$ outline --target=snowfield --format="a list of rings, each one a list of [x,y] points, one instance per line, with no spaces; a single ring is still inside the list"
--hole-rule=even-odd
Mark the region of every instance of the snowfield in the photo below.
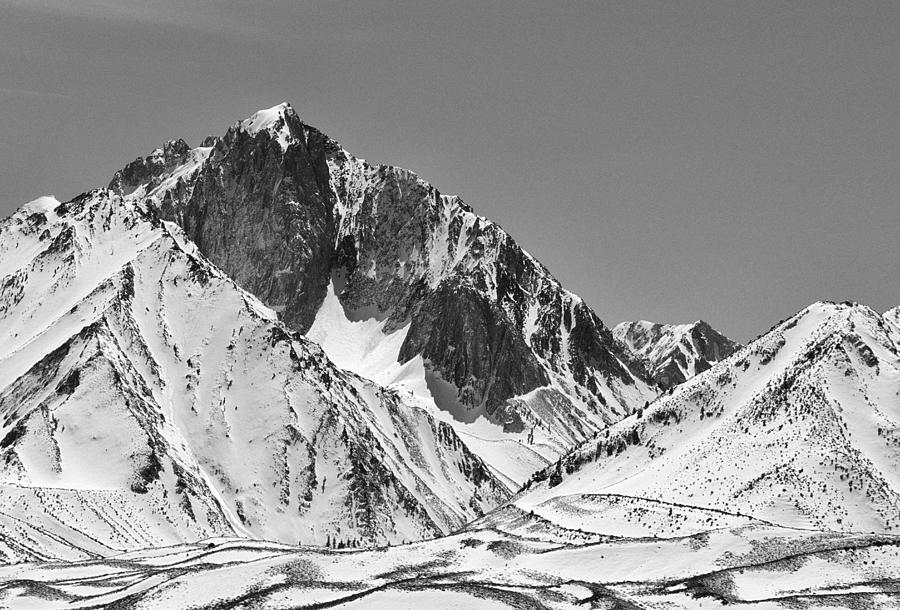
[[[568,608],[708,608],[731,607],[768,608],[896,608],[900,570],[900,538],[881,535],[828,534],[766,527],[720,529],[679,539],[602,542],[575,546],[515,537],[489,530],[463,533],[433,541],[367,551],[339,551],[311,548],[290,548],[263,542],[221,539],[121,555],[110,559],[85,562],[25,564],[0,567],[0,603],[10,607],[73,608],[120,607],[147,608],[252,607],[279,608]]]

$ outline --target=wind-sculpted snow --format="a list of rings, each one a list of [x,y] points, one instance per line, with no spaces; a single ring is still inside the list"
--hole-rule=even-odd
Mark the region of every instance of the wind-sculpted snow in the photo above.
[[[638,359],[643,362],[652,378],[661,389],[667,390],[708,369],[715,363],[730,356],[741,346],[731,341],[701,320],[691,324],[673,325],[661,324],[644,321],[622,322],[613,329],[613,335]]]
[[[160,220],[154,207],[101,190],[55,206],[28,206],[0,226],[0,548],[6,560],[106,556],[117,551],[190,541],[217,535],[244,536],[297,543],[363,546],[428,538],[447,533],[498,504],[508,491],[448,426],[390,392],[334,366],[319,347],[284,327],[273,313],[208,262],[175,225]]]
[[[274,309],[295,330],[312,333],[329,351],[321,317],[335,311],[323,306],[332,290],[345,317],[342,332],[354,329],[352,322],[367,321],[381,325],[376,334],[340,342],[345,346],[363,343],[388,357],[382,369],[352,369],[357,373],[384,379],[394,364],[407,365],[407,375],[390,386],[412,395],[435,416],[454,426],[466,441],[513,489],[536,469],[655,396],[641,363],[631,357],[584,301],[569,292],[498,225],[476,214],[457,197],[448,197],[410,171],[357,159],[321,132],[303,123],[289,105],[282,104],[234,124],[226,133],[193,150],[177,140],[119,171],[109,186],[127,197],[155,201],[164,217],[180,224],[202,252],[240,284]],[[362,362],[363,352],[352,354],[328,352],[338,360]],[[525,460],[507,459],[512,452]],[[510,452],[514,443],[525,448]]]
[[[656,535],[679,535],[696,529],[696,515],[681,523],[676,517],[681,511],[717,511],[730,517],[819,530],[866,532],[896,532],[900,526],[900,356],[897,329],[888,317],[856,304],[817,303],[782,323],[734,355],[679,386],[534,476],[514,502],[517,508],[568,528],[607,533],[614,527],[639,530],[656,519],[648,531]],[[629,511],[616,502],[579,519],[572,508],[583,498],[625,498],[644,505]],[[671,510],[648,515],[648,504]]]

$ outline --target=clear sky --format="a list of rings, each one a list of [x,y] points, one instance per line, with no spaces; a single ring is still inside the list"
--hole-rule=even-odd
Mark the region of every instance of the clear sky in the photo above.
[[[882,310],[900,303],[900,2],[760,1],[437,2],[364,2],[113,0],[0,0],[0,217],[43,193],[65,199],[107,182],[115,170],[170,138],[183,137],[193,145],[258,109],[289,100],[301,116],[363,158],[413,169],[446,193],[458,193],[479,212],[499,222],[568,287],[585,298],[608,324],[635,317],[676,323],[702,318],[742,342],[817,299],[856,300]]]

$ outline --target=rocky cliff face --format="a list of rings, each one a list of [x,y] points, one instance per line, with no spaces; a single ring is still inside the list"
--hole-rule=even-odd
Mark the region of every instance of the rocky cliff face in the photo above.
[[[508,490],[448,425],[389,391],[333,365],[319,347],[277,321],[277,316],[210,263],[175,224],[160,220],[157,207],[101,189],[64,204],[47,199],[30,204],[0,225],[0,534],[10,559],[82,558],[221,535],[235,535],[294,543],[371,545],[416,540],[445,534],[503,501]]]
[[[233,125],[224,136],[188,152],[174,143],[117,173],[110,187],[126,196],[156,201],[164,217],[180,224],[202,252],[243,286],[281,313],[282,319],[300,333],[309,331],[331,285],[349,321],[372,319],[383,322],[382,334],[406,333],[393,359],[403,364],[420,360],[428,376],[450,385],[453,403],[516,434],[537,430],[552,452],[568,447],[609,422],[616,421],[652,395],[643,365],[614,340],[610,331],[583,301],[563,288],[541,264],[523,250],[498,225],[477,215],[457,197],[448,197],[410,171],[360,160],[300,119],[289,105],[280,105]]]
[[[304,333],[310,326],[327,287],[335,241],[334,201],[324,152],[330,141],[317,131],[306,128],[291,112],[273,116],[255,116],[230,128],[222,138],[211,138],[191,152],[182,141],[172,142],[143,159],[136,160],[115,175],[109,188],[134,199],[156,197],[163,217],[177,222],[205,255],[241,285],[281,314],[282,319],[291,327]]]
[[[671,325],[641,321],[621,323],[614,328],[613,334],[637,359],[641,360],[659,388],[667,390],[708,369],[715,363],[732,355],[740,346],[723,335],[701,320],[691,324]]]

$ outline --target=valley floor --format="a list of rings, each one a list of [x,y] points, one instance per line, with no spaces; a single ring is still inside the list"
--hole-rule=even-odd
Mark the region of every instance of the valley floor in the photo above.
[[[0,567],[0,606],[12,608],[220,608],[243,607],[288,608],[712,608],[727,607],[778,608],[895,608],[900,606],[900,536],[841,534],[763,526],[718,529],[678,538],[607,539],[601,542],[576,544],[522,537],[493,529],[473,530],[426,542],[364,551],[339,551],[235,539],[214,539],[200,543],[145,550],[92,561],[18,564]]]

